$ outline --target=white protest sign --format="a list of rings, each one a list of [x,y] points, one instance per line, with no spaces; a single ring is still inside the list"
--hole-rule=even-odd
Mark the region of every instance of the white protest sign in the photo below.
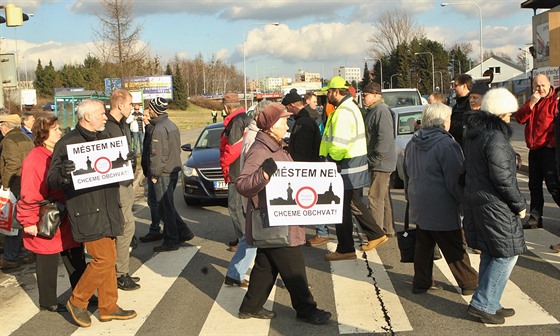
[[[342,223],[342,218],[344,189],[342,177],[337,171],[336,164],[331,162],[276,162],[278,167],[277,171],[271,178],[266,187],[269,222],[271,226],[300,225],[335,224]]]
[[[122,136],[103,140],[67,145],[68,159],[73,161],[76,165],[76,169],[72,174],[72,181],[76,190],[133,179],[134,175],[131,162],[125,159],[129,151],[126,136]]]

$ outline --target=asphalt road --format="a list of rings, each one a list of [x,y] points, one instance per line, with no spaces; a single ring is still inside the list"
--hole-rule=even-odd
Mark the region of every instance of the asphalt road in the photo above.
[[[227,251],[227,242],[233,239],[233,230],[225,204],[205,204],[193,207],[185,205],[179,185],[174,196],[178,211],[197,236],[178,251],[154,254],[151,248],[159,243],[142,243],[132,252],[131,265],[132,273],[141,277],[141,289],[131,292],[119,292],[119,303],[126,309],[136,309],[140,316],[130,321],[101,323],[94,319],[92,328],[82,329],[75,326],[68,315],[39,312],[35,305],[37,292],[33,265],[27,265],[9,273],[0,273],[0,335],[176,335],[335,335],[357,333],[366,335],[383,334],[412,335],[560,335],[558,295],[560,291],[560,255],[549,253],[548,244],[560,242],[560,210],[546,192],[544,229],[526,231],[526,238],[530,251],[520,257],[504,295],[503,305],[515,308],[518,313],[505,326],[488,327],[465,313],[469,298],[460,296],[457,292],[446,265],[440,261],[434,269],[434,280],[445,289],[425,296],[411,294],[412,264],[399,263],[399,252],[395,237],[375,251],[360,255],[358,260],[330,264],[322,259],[328,246],[304,247],[309,281],[312,285],[312,292],[319,306],[334,313],[332,321],[326,325],[315,326],[296,321],[287,290],[276,287],[269,303],[279,316],[272,321],[240,320],[234,317],[245,290],[223,286],[224,275],[232,253]],[[140,236],[148,232],[149,212],[140,188],[134,209],[137,222],[135,235]],[[392,190],[396,229],[401,230],[404,217],[404,196],[402,190]],[[64,271],[59,267],[60,302],[65,302],[70,293]],[[182,132],[183,143],[194,143],[198,130]],[[518,174],[521,188],[528,200],[527,178]],[[474,265],[477,261],[477,255],[471,255]],[[309,237],[313,234],[313,229],[307,229]],[[333,226],[330,237],[335,238]]]

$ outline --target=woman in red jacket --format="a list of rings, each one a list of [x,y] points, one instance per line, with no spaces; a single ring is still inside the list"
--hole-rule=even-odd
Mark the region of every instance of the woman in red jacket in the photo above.
[[[47,114],[37,117],[32,129],[33,137],[35,146],[23,161],[21,179],[21,194],[17,210],[17,217],[24,228],[23,240],[25,248],[36,254],[36,270],[39,295],[39,309],[54,312],[63,312],[67,311],[64,305],[57,303],[57,280],[58,258],[59,252],[68,272],[72,289],[76,285],[86,266],[84,258],[83,246],[73,240],[68,218],[65,216],[59,228],[51,239],[37,235],[38,230],[36,225],[39,220],[39,202],[46,199],[64,202],[63,191],[49,189],[46,178],[52,157],[52,151],[56,143],[61,137],[61,132],[55,116]]]

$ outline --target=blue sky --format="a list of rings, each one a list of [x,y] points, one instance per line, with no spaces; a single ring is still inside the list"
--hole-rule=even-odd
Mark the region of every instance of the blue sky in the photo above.
[[[327,78],[332,75],[332,68],[344,65],[362,67],[367,53],[367,39],[373,32],[372,25],[381,12],[396,7],[406,8],[414,14],[416,22],[424,27],[427,37],[449,46],[457,42],[473,42],[473,59],[479,56],[479,14],[476,6],[468,4],[440,7],[441,1],[417,0],[369,0],[365,1],[323,0],[196,0],[134,0],[137,24],[142,25],[142,41],[147,43],[152,55],[158,55],[164,63],[176,56],[193,58],[200,52],[207,61],[213,55],[243,70],[242,54],[243,34],[245,38],[247,73],[249,78],[269,76],[293,76],[298,69],[313,72],[324,72]],[[93,30],[99,23],[95,13],[99,11],[98,0],[70,0],[22,1],[0,1],[14,4],[35,15],[21,27],[15,28],[0,27],[0,47],[2,52],[14,52],[17,44],[20,67],[27,66],[30,73],[35,67],[39,58],[45,65],[50,59],[56,67],[72,62],[82,62],[88,53],[95,53]],[[531,42],[531,24],[532,10],[519,8],[523,0],[482,0],[477,2],[482,10],[484,49],[505,52],[514,58],[525,44]],[[278,22],[279,26],[260,24]],[[452,0],[459,3],[470,1]]]

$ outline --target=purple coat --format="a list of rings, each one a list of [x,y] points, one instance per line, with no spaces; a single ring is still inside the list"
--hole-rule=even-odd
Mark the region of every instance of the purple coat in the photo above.
[[[279,143],[269,135],[259,130],[252,146],[246,154],[243,166],[239,175],[236,181],[236,190],[243,196],[249,199],[247,207],[246,220],[246,237],[249,245],[253,245],[252,228],[252,213],[255,206],[261,209],[267,208],[266,199],[266,186],[268,182],[264,177],[262,168],[260,167],[264,160],[270,157],[276,161],[293,161],[287,150],[286,144],[282,141]],[[290,246],[298,246],[305,244],[305,231],[303,226],[289,225],[290,242]]]

